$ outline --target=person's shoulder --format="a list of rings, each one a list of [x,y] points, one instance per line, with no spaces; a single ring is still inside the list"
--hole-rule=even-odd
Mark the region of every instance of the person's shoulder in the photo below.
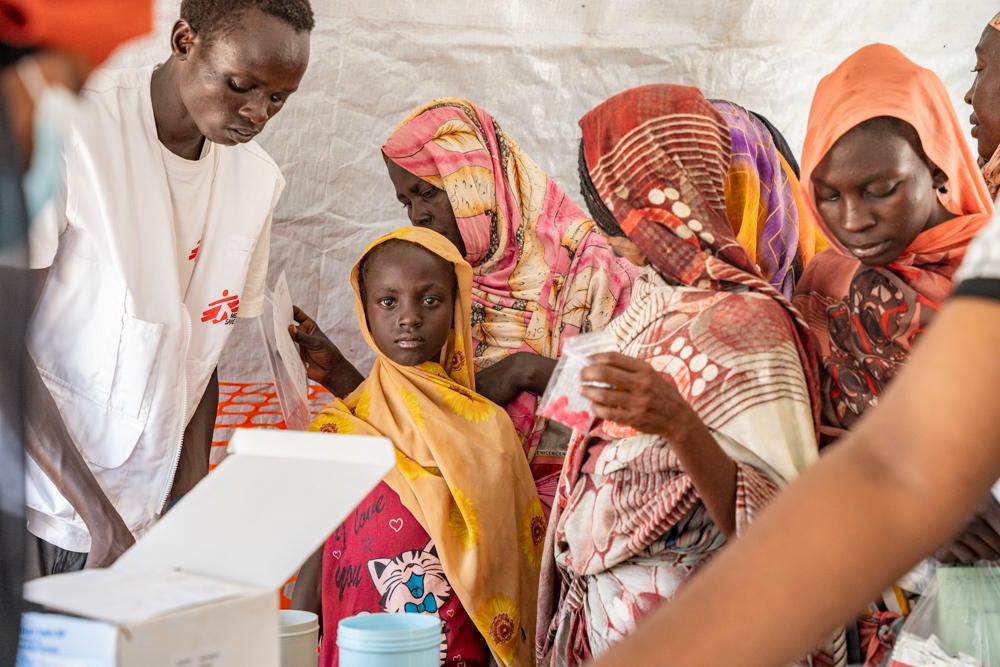
[[[255,141],[248,142],[231,148],[227,151],[231,160],[239,162],[242,167],[250,170],[266,178],[271,178],[277,183],[284,185],[284,178],[279,167],[273,158]]]
[[[149,66],[144,68],[112,69],[99,70],[90,77],[83,88],[77,113],[73,122],[75,127],[83,131],[86,135],[96,137],[113,127],[119,127],[124,117],[141,113],[146,93],[143,87],[148,87],[153,67]]]
[[[89,78],[83,89],[85,96],[100,96],[119,93],[127,94],[131,91],[142,90],[143,86],[148,86],[153,68],[151,65],[137,68],[108,68],[99,70],[93,73]]]

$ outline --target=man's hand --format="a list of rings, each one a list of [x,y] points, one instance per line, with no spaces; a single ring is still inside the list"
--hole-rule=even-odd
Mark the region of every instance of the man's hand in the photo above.
[[[91,535],[91,548],[86,561],[86,568],[103,568],[111,565],[128,549],[135,543],[134,537],[118,513],[112,508],[108,508],[108,511],[100,522],[94,521],[86,525]]]

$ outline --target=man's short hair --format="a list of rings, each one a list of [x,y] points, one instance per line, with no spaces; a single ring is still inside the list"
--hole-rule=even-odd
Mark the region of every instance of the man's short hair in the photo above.
[[[254,8],[282,20],[298,31],[311,31],[314,27],[314,17],[310,0],[182,0],[180,15],[204,40],[216,32],[224,31],[232,26],[240,12]]]

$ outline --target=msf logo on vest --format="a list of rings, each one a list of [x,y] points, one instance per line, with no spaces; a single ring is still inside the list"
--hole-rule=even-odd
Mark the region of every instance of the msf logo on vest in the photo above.
[[[239,308],[239,298],[237,294],[230,294],[228,290],[222,291],[222,298],[212,301],[202,313],[201,322],[204,323],[234,325]]]

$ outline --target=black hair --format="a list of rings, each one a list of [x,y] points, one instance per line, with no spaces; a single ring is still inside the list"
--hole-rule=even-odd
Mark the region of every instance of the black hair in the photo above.
[[[626,236],[612,212],[607,207],[597,192],[596,188],[591,179],[586,162],[583,143],[581,140],[579,154],[578,165],[581,193],[591,217],[604,234],[611,237],[622,237]]]
[[[439,256],[420,245],[404,239],[394,238],[386,241],[374,247],[361,259],[358,270],[358,283],[360,295],[363,303],[367,301],[366,283],[369,271],[372,264],[372,260],[387,249],[402,244],[408,244],[419,248],[437,257]],[[451,273],[452,277],[452,293],[453,298],[457,299],[458,288],[457,275],[452,264],[448,262],[452,269]]]
[[[223,32],[233,27],[240,12],[250,9],[257,9],[269,15],[282,20],[298,32],[311,31],[315,24],[310,0],[182,0],[179,16],[188,23],[195,32],[200,34],[206,40],[216,32]]]

